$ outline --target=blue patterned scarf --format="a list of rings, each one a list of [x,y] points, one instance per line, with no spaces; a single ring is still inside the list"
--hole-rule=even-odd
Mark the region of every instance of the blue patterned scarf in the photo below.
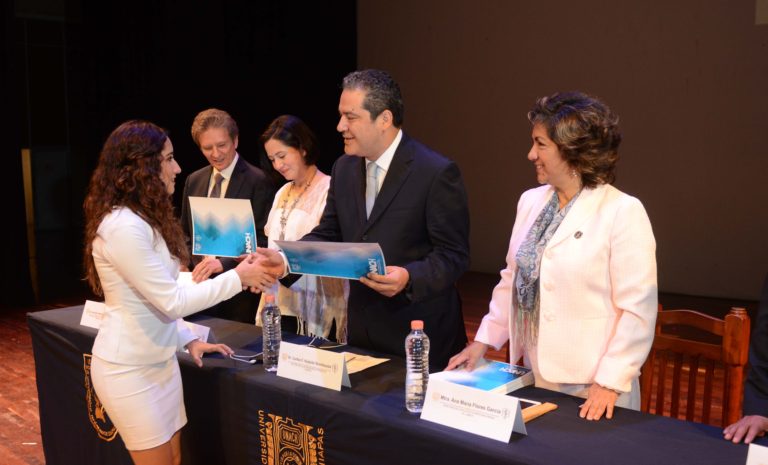
[[[515,259],[518,269],[515,283],[516,287],[517,309],[515,316],[515,340],[521,342],[524,347],[532,347],[536,344],[538,332],[539,312],[539,275],[542,256],[547,244],[554,234],[579,195],[580,191],[559,211],[559,199],[555,191],[529,230],[516,255]]]

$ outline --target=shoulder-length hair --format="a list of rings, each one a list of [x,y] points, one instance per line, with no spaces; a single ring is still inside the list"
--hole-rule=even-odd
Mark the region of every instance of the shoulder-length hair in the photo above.
[[[566,92],[540,98],[528,114],[529,121],[533,124],[540,124],[545,127],[549,138],[556,144],[562,156],[571,168],[575,169],[581,177],[583,187],[593,188],[600,184],[610,184],[614,182],[616,165],[619,157],[618,150],[621,140],[618,124],[619,119],[606,104],[594,97],[578,92]]]

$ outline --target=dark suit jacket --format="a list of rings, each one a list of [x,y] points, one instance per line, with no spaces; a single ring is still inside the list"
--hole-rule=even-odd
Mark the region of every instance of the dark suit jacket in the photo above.
[[[411,280],[405,291],[390,299],[355,281],[351,281],[348,309],[348,338],[351,345],[403,356],[405,336],[410,332],[410,320],[424,320],[426,333],[430,339],[430,365],[443,369],[450,357],[464,348],[466,339],[460,300],[455,283],[469,265],[469,218],[465,188],[457,165],[404,133],[371,212],[370,218],[366,220],[365,201],[365,160],[361,157],[344,155],[334,165],[325,211],[318,226],[301,240],[320,241],[377,242],[381,245],[387,264],[407,268]]]
[[[745,385],[743,411],[745,415],[759,415],[768,417],[768,276],[766,276],[762,291],[760,303],[754,327],[752,331],[749,359],[750,368]]]
[[[264,233],[264,228],[275,194],[275,190],[271,181],[262,170],[250,164],[240,154],[234,169],[225,194],[224,198],[250,199],[255,222],[258,247],[267,247],[267,239]],[[255,320],[255,316],[258,305],[259,296],[248,292],[243,292],[231,299],[215,306],[204,313],[219,317],[252,324]],[[181,216],[182,226],[187,236],[191,238],[192,224],[189,200],[190,196],[207,197],[213,168],[209,165],[190,174],[186,179],[183,194],[183,202]],[[232,258],[222,257],[220,259],[225,272],[235,267],[238,263]],[[193,256],[190,269],[200,262],[203,257]]]

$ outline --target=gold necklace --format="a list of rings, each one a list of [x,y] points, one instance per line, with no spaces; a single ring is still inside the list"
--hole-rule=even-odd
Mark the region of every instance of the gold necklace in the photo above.
[[[287,204],[296,183],[292,182],[283,200],[281,210],[280,223],[281,229],[279,237],[279,240],[284,240],[285,236],[285,229],[287,224],[288,218],[305,192],[307,191],[317,172],[317,170],[315,170],[308,182],[304,186],[304,187],[292,203],[290,209],[286,209]]]

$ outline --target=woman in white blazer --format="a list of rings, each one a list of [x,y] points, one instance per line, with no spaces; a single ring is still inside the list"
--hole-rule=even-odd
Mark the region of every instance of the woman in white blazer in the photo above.
[[[88,282],[96,293],[104,295],[106,308],[93,348],[91,375],[95,390],[136,464],[180,464],[180,430],[186,422],[181,382],[175,351],[187,348],[198,366],[202,366],[201,354],[209,352],[232,353],[231,349],[222,344],[209,344],[201,341],[177,321],[182,317],[201,310],[233,296],[247,286],[265,288],[275,280],[261,273],[255,262],[244,260],[236,268],[205,282],[185,287],[176,284],[181,263],[187,263],[189,258],[182,229],[174,215],[170,196],[173,192],[175,177],[181,170],[174,158],[173,147],[165,131],[147,121],[129,121],[116,128],[106,141],[90,183],[84,206],[86,224],[84,262]]]
[[[533,126],[532,133],[533,144],[527,158],[534,163],[538,182],[545,185],[526,191],[520,198],[506,259],[507,264],[493,293],[488,314],[484,317],[473,343],[450,360],[447,370],[463,366],[471,370],[490,345],[498,349],[510,339],[511,364],[523,356],[525,364],[533,369],[537,386],[586,398],[579,415],[589,420],[612,417],[614,405],[639,409],[639,373],[652,344],[657,310],[657,289],[655,243],[649,219],[640,201],[612,187],[621,136],[618,129],[618,119],[605,104],[594,98],[580,93],[559,93],[538,100],[528,116]]]

